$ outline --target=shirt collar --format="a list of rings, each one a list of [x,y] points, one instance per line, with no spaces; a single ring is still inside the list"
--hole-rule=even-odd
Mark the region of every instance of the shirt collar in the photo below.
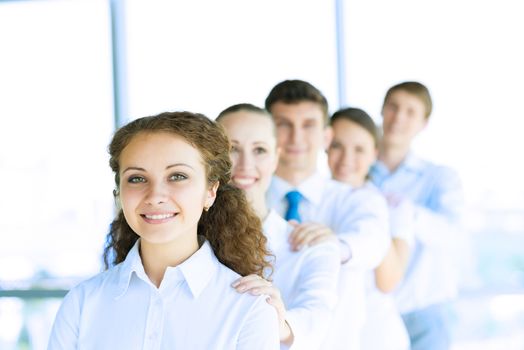
[[[402,166],[407,170],[416,171],[414,172],[419,172],[423,169],[424,165],[424,162],[418,157],[412,153],[410,151],[406,157],[402,164],[400,165]]]
[[[409,152],[405,158],[394,172],[403,171],[409,171],[418,173],[422,171],[424,166],[424,162],[418,157],[411,152]],[[380,161],[376,161],[371,170],[372,174],[372,177],[377,177],[381,178],[392,174],[384,163]]]
[[[219,263],[213,252],[209,242],[205,241],[203,245],[191,256],[181,264],[175,267],[168,267],[164,275],[164,280],[168,280],[175,277],[180,271],[190,290],[194,298],[198,298],[216,272]],[[145,281],[149,282],[149,279],[145,273],[139,252],[140,238],[129,252],[125,260],[120,266],[117,292],[116,299],[120,298],[128,290],[131,280],[133,272],[140,278]]]
[[[117,299],[124,295],[128,288],[131,281],[132,274],[134,273],[142,279],[147,278],[142,264],[141,259],[139,252],[140,239],[138,239],[128,253],[125,260],[118,266],[119,270],[119,275],[118,282],[117,293],[115,298]]]
[[[285,196],[288,192],[292,190],[296,190],[300,192],[304,197],[308,201],[316,205],[322,200],[322,195],[325,184],[328,179],[325,175],[317,171],[303,181],[297,186],[293,186],[283,179],[277,176],[273,176],[273,187],[281,200],[285,200]]]
[[[181,264],[176,267],[169,267],[168,270],[173,269],[180,268],[185,279],[194,297],[197,298],[202,292],[208,284],[213,276],[216,275],[219,263],[213,251],[209,242],[205,241],[198,251],[196,252],[189,258]]]

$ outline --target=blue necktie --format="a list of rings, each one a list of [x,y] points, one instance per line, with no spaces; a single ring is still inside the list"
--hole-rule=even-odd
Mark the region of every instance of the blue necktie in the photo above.
[[[286,194],[286,198],[288,202],[288,208],[284,218],[287,220],[295,220],[300,223],[301,221],[300,215],[298,210],[299,204],[303,197],[300,192],[293,190],[295,191],[291,191]]]

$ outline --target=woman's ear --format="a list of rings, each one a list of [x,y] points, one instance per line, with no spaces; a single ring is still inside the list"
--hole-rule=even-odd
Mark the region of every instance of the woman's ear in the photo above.
[[[215,183],[208,189],[205,201],[205,203],[204,207],[209,209],[213,204],[216,198],[217,191],[219,187],[219,181],[218,181]]]

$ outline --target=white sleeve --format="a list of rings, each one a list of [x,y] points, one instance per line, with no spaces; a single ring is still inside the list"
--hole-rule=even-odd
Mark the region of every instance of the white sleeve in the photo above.
[[[81,303],[78,288],[74,288],[66,295],[57,313],[52,329],[48,346],[48,350],[76,349],[79,335],[79,324],[81,308]]]
[[[307,248],[307,253],[301,266],[299,278],[297,282],[296,297],[286,305],[286,319],[293,333],[294,339],[293,344],[289,349],[318,349],[325,337],[329,329],[333,311],[336,305],[338,295],[337,290],[338,276],[340,268],[339,249],[337,244],[329,242]],[[287,349],[283,345],[280,349]]]
[[[454,242],[456,238],[456,234],[460,232],[461,224],[460,220],[462,215],[463,205],[463,196],[461,183],[457,175],[449,168],[441,167],[435,177],[435,182],[431,191],[430,199],[426,206],[415,205],[415,213],[414,230],[416,239],[425,245],[447,247],[450,242]]]
[[[401,239],[405,241],[409,246],[414,246],[414,229],[415,207],[410,200],[402,200],[397,204],[389,206],[390,222],[390,227],[391,237]]]
[[[391,242],[389,231],[389,215],[386,201],[380,193],[368,190],[363,188],[363,189],[354,190],[349,196],[346,201],[339,206],[340,209],[341,223],[336,229],[336,233],[340,239],[349,245],[351,252],[351,258],[347,264],[352,267],[357,267],[365,269],[373,269],[378,266],[386,254]]]
[[[279,332],[278,317],[275,309],[266,302],[267,295],[261,295],[250,310],[244,323],[241,328],[236,349],[239,350],[278,350],[280,345],[279,336]]]

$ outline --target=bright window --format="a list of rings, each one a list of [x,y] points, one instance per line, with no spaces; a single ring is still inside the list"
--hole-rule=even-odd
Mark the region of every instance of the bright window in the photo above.
[[[250,1],[234,0],[215,1],[203,0],[178,2],[158,1],[127,1],[126,7],[129,107],[129,115],[134,118],[169,110],[187,110],[203,113],[212,119],[223,109],[230,105],[242,102],[249,102],[262,106],[270,89],[281,80],[297,78],[311,81],[324,92],[331,101],[335,101],[337,85],[334,11],[333,2],[289,0]]]
[[[0,290],[47,288],[68,288],[77,280],[98,272],[101,268],[100,257],[105,235],[113,215],[112,180],[106,148],[113,129],[113,106],[109,7],[106,1],[98,0],[48,1],[17,1],[0,3],[0,119],[0,176],[3,182],[0,191]],[[50,326],[57,306],[56,302],[23,302],[16,298],[0,298],[0,349],[22,348],[45,349]]]

